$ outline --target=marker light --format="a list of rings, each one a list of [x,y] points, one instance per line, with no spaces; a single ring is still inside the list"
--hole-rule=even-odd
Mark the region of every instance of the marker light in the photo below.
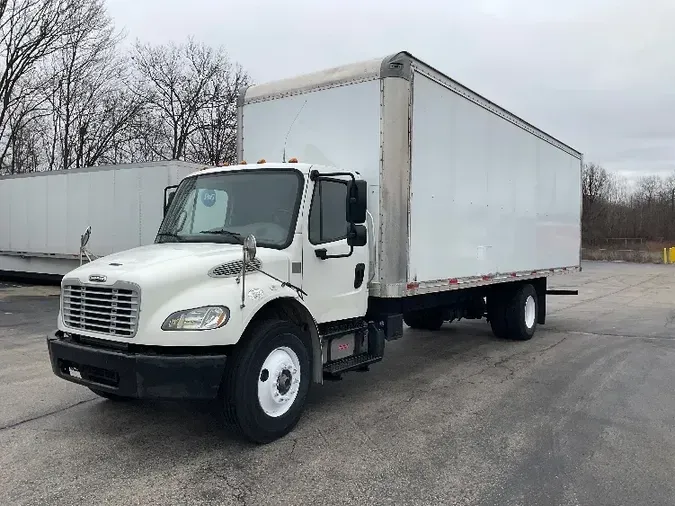
[[[294,158],[289,159],[288,163],[298,163],[298,159],[294,157]]]
[[[265,159],[261,159],[256,163],[261,164],[267,163],[266,162],[266,160]]]
[[[244,160],[243,159],[240,163],[240,165],[245,165],[248,163]]]

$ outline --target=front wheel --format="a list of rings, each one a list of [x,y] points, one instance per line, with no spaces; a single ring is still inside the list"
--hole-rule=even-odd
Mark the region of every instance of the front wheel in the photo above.
[[[242,346],[229,358],[222,387],[220,400],[226,422],[250,440],[257,443],[269,443],[289,433],[300,420],[310,385],[310,348],[309,337],[297,326],[287,321],[275,320],[261,323],[251,330]]]

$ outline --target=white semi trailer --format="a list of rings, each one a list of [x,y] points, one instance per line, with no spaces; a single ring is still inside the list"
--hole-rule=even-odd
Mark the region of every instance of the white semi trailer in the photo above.
[[[152,244],[163,217],[163,202],[162,193],[165,187],[176,184],[203,165],[174,160],[154,162],[97,166],[55,171],[49,171],[0,176],[0,277],[17,277],[59,279],[88,258],[80,250],[82,234],[90,228],[91,233],[86,252],[91,256],[98,257],[143,245]]]
[[[461,85],[406,53],[249,88],[239,99],[239,158],[253,163],[201,170],[185,178],[170,198],[154,244],[117,253],[75,269],[63,278],[58,330],[47,339],[54,373],[108,398],[198,398],[215,400],[226,420],[254,442],[269,442],[291,431],[300,418],[310,386],[382,360],[387,341],[402,337],[404,325],[435,332],[452,319],[487,319],[498,337],[526,341],[545,320],[548,276],[580,269],[581,154],[568,146]]]

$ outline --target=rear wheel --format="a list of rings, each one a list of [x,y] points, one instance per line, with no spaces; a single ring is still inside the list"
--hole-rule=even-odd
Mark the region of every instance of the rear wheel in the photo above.
[[[220,400],[226,422],[249,440],[258,443],[269,443],[289,433],[299,421],[310,386],[310,367],[309,338],[295,325],[287,321],[275,320],[264,322],[252,329],[243,345],[229,358],[221,391]]]
[[[404,322],[411,328],[420,330],[437,331],[442,327],[444,320],[441,310],[420,310],[410,313],[404,314]]]
[[[536,330],[537,325],[538,301],[536,290],[531,284],[524,284],[512,289],[500,290],[491,296],[493,300],[488,302],[488,315],[493,332],[497,337],[515,340],[528,340],[532,338]]]

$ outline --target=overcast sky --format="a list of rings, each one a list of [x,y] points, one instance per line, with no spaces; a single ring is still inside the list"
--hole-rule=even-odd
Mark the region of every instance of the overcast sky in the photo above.
[[[652,173],[670,174],[675,170],[675,0],[570,0],[566,2],[546,0],[339,0],[287,0],[280,2],[268,0],[106,0],[118,27],[126,29],[130,40],[158,43],[184,40],[189,34],[211,45],[224,45],[232,59],[241,63],[257,83],[406,50],[464,84],[583,152],[587,161],[593,161],[629,176]]]

